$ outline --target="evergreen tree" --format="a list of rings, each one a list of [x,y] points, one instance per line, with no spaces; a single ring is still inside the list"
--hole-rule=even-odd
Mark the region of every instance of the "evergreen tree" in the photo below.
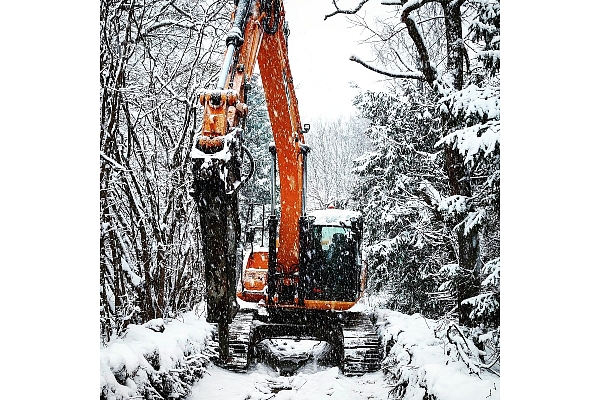
[[[372,142],[372,149],[356,160],[354,172],[359,178],[353,196],[365,216],[365,249],[370,271],[369,291],[386,294],[386,306],[408,313],[419,312],[431,317],[438,316],[449,310],[448,295],[433,301],[430,293],[435,293],[441,281],[437,271],[450,260],[448,230],[436,205],[440,198],[444,177],[442,171],[443,156],[435,147],[439,122],[432,118],[436,103],[409,85],[403,84],[398,90],[406,95],[365,92],[356,98],[355,104],[372,125],[365,131]]]
[[[353,55],[352,60],[382,75],[403,80],[417,89],[429,92],[436,105],[433,110],[427,110],[439,124],[434,127],[436,134],[436,148],[442,151],[444,186],[437,189],[440,197],[430,196],[430,206],[442,215],[456,262],[449,263],[439,271],[450,280],[443,286],[456,297],[460,324],[471,325],[476,323],[473,300],[464,301],[479,296],[482,268],[487,259],[492,259],[498,245],[493,238],[499,228],[495,212],[499,207],[497,196],[499,192],[499,132],[500,128],[499,59],[499,0],[452,1],[448,0],[424,0],[414,1],[401,0],[384,2],[395,9],[373,29],[364,19],[357,17],[357,23],[366,27],[375,34],[378,61],[384,68],[365,62]],[[340,10],[334,0],[335,11],[325,18],[338,14],[356,14],[369,0],[360,2],[354,10]],[[482,239],[482,233],[489,237]]]

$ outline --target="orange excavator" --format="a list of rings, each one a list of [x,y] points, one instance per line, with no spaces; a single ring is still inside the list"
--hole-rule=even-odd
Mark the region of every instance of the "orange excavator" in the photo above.
[[[259,341],[271,338],[312,339],[331,343],[334,360],[348,376],[377,370],[380,366],[379,341],[371,321],[364,313],[348,311],[359,299],[365,289],[366,268],[361,258],[362,218],[360,212],[335,209],[307,211],[306,188],[309,147],[305,144],[304,135],[311,127],[301,124],[287,50],[287,27],[282,0],[236,0],[230,32],[226,36],[226,52],[216,88],[199,93],[199,100],[204,109],[202,127],[196,134],[191,154],[193,182],[190,192],[198,206],[204,258],[207,295],[207,321],[218,325],[220,363],[228,369],[245,371]],[[247,220],[246,238],[250,249],[242,249],[238,191],[246,183],[254,168],[251,154],[243,144],[248,107],[245,103],[250,78],[258,61],[273,134],[270,150],[272,157],[270,215],[266,218],[264,205],[260,224],[252,225],[252,207]],[[268,236],[268,247],[252,243],[257,229]],[[279,175],[280,205],[279,216],[275,202],[277,171]],[[257,304],[256,308],[240,309],[237,299]]]

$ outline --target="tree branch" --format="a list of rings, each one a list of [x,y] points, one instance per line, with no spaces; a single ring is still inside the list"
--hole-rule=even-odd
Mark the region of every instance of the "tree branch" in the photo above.
[[[431,65],[431,64],[427,48],[425,44],[422,36],[415,22],[409,14],[412,11],[417,9],[426,3],[434,1],[432,0],[422,0],[411,4],[404,8],[401,15],[401,21],[405,23],[409,34],[415,45],[420,56],[422,65],[422,70],[426,81],[433,87],[433,84],[437,77],[437,72]]]
[[[480,369],[481,363],[471,360],[460,343],[451,336],[450,332],[453,327],[456,330],[468,349],[469,349],[467,339],[457,325],[452,323],[447,327],[446,335],[450,343],[454,344],[462,361],[466,364],[469,369],[469,373],[474,373],[481,379],[480,373]]]
[[[333,0],[333,4],[337,10],[332,13],[325,16],[324,20],[337,14],[355,14],[361,9],[363,5],[369,1],[370,0],[361,0],[361,1],[354,10],[340,10],[336,3],[336,0]]]
[[[140,32],[140,37],[145,37],[153,31],[157,29],[169,26],[176,26],[184,28],[192,29],[197,31],[199,29],[191,22],[171,20],[168,19],[155,23],[149,27],[144,29]]]
[[[426,77],[421,73],[417,72],[396,72],[386,71],[370,65],[354,55],[350,56],[350,60],[356,62],[361,65],[368,69],[383,75],[388,76],[394,78],[402,78],[417,79],[422,81],[426,81]]]
[[[185,16],[191,20],[189,21],[194,21],[194,17],[180,8],[176,5],[175,4],[175,0],[172,0],[170,3],[171,6],[177,11],[181,14]]]
[[[465,0],[453,0],[455,1],[451,1],[449,4],[450,7],[461,6],[467,1]]]
[[[399,53],[394,49],[392,49],[395,54],[400,62],[401,62],[404,67],[411,72],[412,72],[412,69],[407,66],[402,59]]]

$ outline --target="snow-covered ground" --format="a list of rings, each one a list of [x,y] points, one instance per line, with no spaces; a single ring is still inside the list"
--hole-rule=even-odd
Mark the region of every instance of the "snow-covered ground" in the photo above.
[[[212,328],[199,313],[188,312],[179,319],[166,322],[155,320],[142,326],[130,325],[125,336],[111,341],[108,346],[100,348],[100,398],[112,399],[143,398],[168,398],[169,393],[192,400],[210,399],[243,400],[389,399],[400,398],[416,400],[426,399],[447,400],[496,400],[500,398],[500,378],[494,372],[478,367],[476,363],[464,362],[458,348],[449,341],[459,332],[447,332],[447,326],[418,315],[409,315],[378,308],[373,315],[386,352],[381,371],[358,377],[346,377],[335,367],[317,364],[316,359],[310,361],[290,376],[282,376],[272,367],[262,363],[254,364],[247,373],[234,373],[218,367],[208,361],[207,355],[214,351],[214,342],[210,341]],[[320,344],[308,341],[281,341],[272,345],[281,351],[302,352],[312,349],[317,352],[324,348]]]
[[[449,342],[448,336],[457,341],[455,328],[448,325],[424,318],[418,314],[408,315],[388,310],[377,310],[377,325],[384,349],[389,349],[383,362],[383,367],[388,381],[393,382],[395,387],[394,394],[406,399],[468,400],[483,399],[500,399],[500,377],[491,371],[481,368],[477,360],[470,359],[463,353],[466,363],[459,353],[465,351]],[[476,348],[471,344],[475,353]]]
[[[385,385],[383,372],[370,373],[360,377],[347,377],[340,373],[338,367],[326,368],[320,368],[314,365],[307,365],[290,377],[282,376],[268,366],[260,363],[244,374],[231,372],[214,366],[209,368],[206,375],[194,387],[188,400],[207,400],[211,399],[244,400],[295,400],[308,399],[312,400],[325,399],[355,400],[368,399],[387,399],[390,388]]]

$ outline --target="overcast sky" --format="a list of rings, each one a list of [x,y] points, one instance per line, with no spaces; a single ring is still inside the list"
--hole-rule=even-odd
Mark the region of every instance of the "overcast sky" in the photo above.
[[[291,69],[299,105],[302,123],[310,123],[321,115],[327,117],[353,113],[352,98],[358,93],[357,89],[351,88],[349,82],[354,80],[363,90],[377,86],[382,87],[381,80],[382,76],[366,69],[360,65],[349,60],[350,54],[355,54],[366,60],[373,60],[369,45],[360,45],[356,42],[368,35],[359,28],[353,27],[344,15],[337,15],[324,21],[324,16],[334,10],[332,2],[327,0],[284,0],[286,19],[289,23],[290,32],[288,49]],[[371,15],[382,10],[378,0],[373,0],[365,6],[364,11]],[[345,1],[351,8],[359,2]]]

